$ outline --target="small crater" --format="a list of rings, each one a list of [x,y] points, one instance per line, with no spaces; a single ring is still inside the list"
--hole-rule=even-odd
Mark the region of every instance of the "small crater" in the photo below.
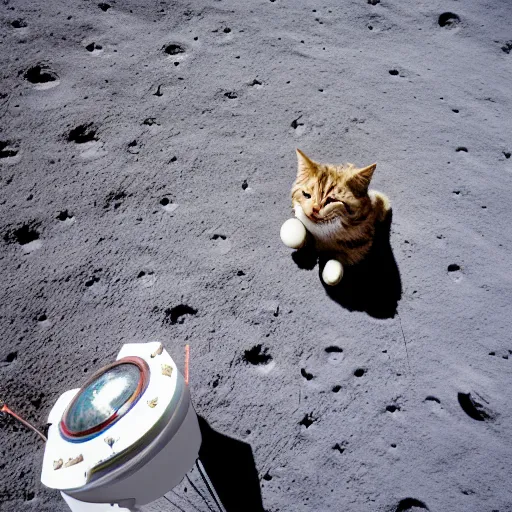
[[[389,70],[389,74],[394,76],[399,75],[399,71],[395,69],[391,69],[393,70]]]
[[[329,354],[334,353],[342,353],[343,351],[344,350],[340,347],[336,346],[330,346],[326,348],[325,347],[325,352]]]
[[[9,232],[4,236],[4,240],[9,243],[10,242],[15,242],[23,246],[35,241],[39,239],[40,234],[37,230],[38,224],[33,222],[31,223],[25,224],[18,228]]]
[[[466,147],[464,147],[461,146],[456,148],[456,152],[466,152],[467,154],[468,150]]]
[[[292,121],[291,126],[293,129],[297,129],[300,126],[304,126],[304,123],[300,123],[299,121],[302,116],[302,115]]]
[[[414,508],[417,508],[425,510],[429,510],[425,503],[419,500],[412,498],[405,498],[400,501],[396,507],[395,512],[415,512]]]
[[[179,324],[183,324],[187,316],[193,316],[197,314],[198,310],[192,307],[185,304],[180,304],[171,308],[167,308],[165,311],[165,316],[164,323],[169,323],[172,325]]]
[[[380,0],[368,0],[368,4],[375,6],[376,5],[380,3]]]
[[[452,109],[452,112],[457,113],[459,113],[459,110],[457,109]]]
[[[101,10],[105,12],[112,7],[111,6],[111,5],[107,3],[101,2],[103,3],[99,3],[98,6]]]
[[[245,350],[243,358],[245,362],[254,365],[263,365],[267,364],[272,360],[272,356],[268,353],[268,349],[266,348],[263,349],[261,344],[259,344],[248,350]]]
[[[224,235],[220,234],[213,234],[211,238],[212,240],[216,240],[221,239],[221,240],[225,240],[228,238]]]
[[[100,281],[100,278],[96,276],[93,276],[92,278],[85,282],[85,286],[88,288],[94,285],[95,283]]]
[[[313,423],[317,421],[317,418],[314,417],[312,413],[309,413],[308,415],[307,413],[299,423],[299,425],[302,425],[306,427],[307,430]]]
[[[511,54],[510,53],[512,49],[512,40],[504,43],[504,46],[501,47],[502,51],[507,54]]]
[[[64,210],[60,212],[59,213],[56,217],[59,221],[63,222],[68,221],[74,219],[74,217],[73,216],[69,214],[68,210]]]
[[[506,159],[510,159],[511,155],[511,153],[509,152],[504,151],[503,154],[504,155]]]
[[[137,276],[137,278],[141,278],[145,276],[146,274],[146,272],[142,271],[141,270]]]
[[[450,12],[445,12],[440,15],[438,19],[438,23],[440,27],[449,28],[453,28],[457,26],[460,22],[460,19],[458,15],[454,13]]]
[[[98,140],[96,136],[96,130],[92,122],[87,124],[82,124],[72,129],[67,136],[68,142],[74,142],[78,144],[81,144]]]
[[[449,265],[448,266],[447,268],[448,272],[453,272],[460,271],[461,269],[461,267],[457,264],[454,263]]]
[[[94,42],[92,42],[85,47],[87,51],[91,52],[98,51],[102,50],[102,46]]]
[[[105,201],[104,209],[106,209],[110,208],[110,207],[113,202],[114,209],[118,209],[122,204],[122,203],[127,196],[127,194],[123,191],[113,191],[108,195]]]
[[[127,146],[127,150],[130,154],[134,154],[135,155],[139,154],[141,146],[138,143],[136,139],[135,139],[130,142],[129,142]]]
[[[159,125],[159,123],[157,123],[156,118],[152,117],[148,117],[150,118],[146,118],[143,122],[144,125],[150,126],[155,125],[153,124]]]
[[[47,321],[47,318],[46,314],[41,314],[37,319],[38,322],[43,322]]]
[[[166,53],[170,55],[177,55],[183,53],[185,53],[185,49],[180,45],[175,43],[172,43],[164,47],[165,54]]]
[[[245,190],[247,189],[249,185],[248,184],[247,180],[244,180],[242,184],[242,189]]]
[[[230,33],[231,31],[232,30],[228,27],[225,27],[223,30],[224,33]]]
[[[425,398],[425,401],[430,401],[435,402],[439,404],[441,403],[439,399],[437,397],[430,395]]]
[[[270,481],[272,480],[272,476],[270,475],[268,471],[267,471],[265,475],[264,474],[262,478],[266,481]]]
[[[339,385],[335,385],[334,387],[333,385],[332,392],[337,393],[341,390],[341,386]]]
[[[13,144],[15,144],[11,141],[7,140],[8,141],[0,141],[0,158],[10,158],[15,157],[18,153],[17,149],[13,149]]]
[[[301,368],[301,374],[305,379],[309,381],[313,379],[314,377],[314,375],[310,373],[307,372],[305,368]]]
[[[492,419],[490,414],[482,404],[476,401],[474,397],[469,393],[464,393],[458,392],[458,400],[459,404],[463,410],[468,416],[477,421],[484,421]]]
[[[165,197],[160,200],[160,204],[163,206],[167,206],[170,202],[169,198]]]
[[[228,98],[229,99],[236,99],[238,96],[236,92],[234,91],[229,91],[225,93],[224,92],[224,96]]]
[[[33,84],[40,84],[44,83],[53,82],[57,80],[58,78],[57,74],[52,71],[46,66],[42,64],[38,64],[28,69],[23,76],[26,80]]]
[[[18,353],[17,351],[13,351],[6,356],[5,361],[6,363],[10,363],[14,362],[17,358],[18,357]]]
[[[256,79],[253,80],[253,81],[248,84],[251,86],[261,86],[262,84],[262,82]]]
[[[389,405],[387,406],[386,407],[386,411],[392,413],[397,412],[395,411],[400,411],[400,407],[396,405]]]
[[[331,448],[334,450],[340,453],[341,454],[343,454],[345,450],[344,446],[343,448],[339,443],[337,443]]]
[[[11,22],[11,26],[16,29],[24,28],[27,27],[27,24],[25,20],[21,19],[17,19]]]
[[[244,271],[240,270],[238,271],[237,272],[237,276],[244,276],[246,275]]]
[[[358,377],[362,377],[365,373],[365,370],[361,368],[354,370],[354,376]]]

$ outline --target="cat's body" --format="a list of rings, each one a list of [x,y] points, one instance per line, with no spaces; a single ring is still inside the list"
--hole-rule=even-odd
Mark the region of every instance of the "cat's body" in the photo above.
[[[377,224],[385,219],[390,209],[389,199],[383,193],[367,190],[376,164],[363,168],[358,168],[351,164],[339,165],[321,164],[311,160],[298,149],[298,171],[296,180],[292,188],[292,205],[296,216],[313,236],[317,250],[328,253],[344,265],[352,265],[362,261],[371,249]]]

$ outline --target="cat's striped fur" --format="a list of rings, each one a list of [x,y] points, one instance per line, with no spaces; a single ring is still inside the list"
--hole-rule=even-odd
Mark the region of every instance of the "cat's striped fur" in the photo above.
[[[297,150],[298,162],[297,176],[291,191],[293,208],[296,216],[313,236],[317,250],[330,253],[344,265],[356,264],[366,256],[372,245],[377,223],[384,220],[391,208],[388,198],[382,193],[368,189],[376,164],[357,169],[353,164],[336,165],[316,163],[299,150]]]

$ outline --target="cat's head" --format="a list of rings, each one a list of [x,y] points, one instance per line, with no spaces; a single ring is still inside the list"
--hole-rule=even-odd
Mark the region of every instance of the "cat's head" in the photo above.
[[[351,164],[341,165],[321,164],[313,161],[297,148],[298,166],[297,176],[292,189],[292,201],[293,207],[300,205],[305,215],[313,222],[328,222],[339,218],[345,224],[350,224],[365,216],[371,206],[371,201],[368,195],[368,188],[376,166],[375,164],[362,168],[357,168]]]

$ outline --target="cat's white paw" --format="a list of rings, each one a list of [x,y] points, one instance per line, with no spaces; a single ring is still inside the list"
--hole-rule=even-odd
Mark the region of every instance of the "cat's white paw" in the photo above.
[[[343,276],[343,267],[341,263],[336,260],[332,259],[327,261],[322,272],[322,279],[324,283],[330,286],[334,286],[338,284],[341,280]]]
[[[291,218],[286,221],[283,224],[280,231],[280,236],[283,243],[288,247],[293,249],[297,249],[301,248],[305,244],[306,238],[307,233],[305,228],[301,221],[295,218]]]

